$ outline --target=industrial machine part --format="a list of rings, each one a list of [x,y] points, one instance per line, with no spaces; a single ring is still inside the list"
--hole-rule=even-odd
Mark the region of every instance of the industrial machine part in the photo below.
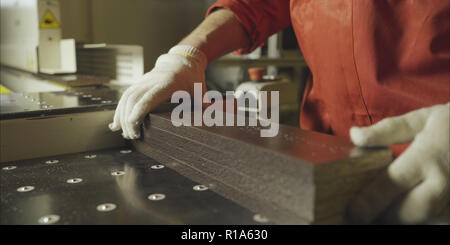
[[[41,157],[102,149],[122,146],[124,142],[120,135],[110,132],[107,126],[113,116],[115,107],[120,96],[120,90],[115,90],[104,87],[86,87],[54,92],[28,93],[16,93],[4,94],[0,96],[0,134],[0,162],[13,161]]]
[[[215,193],[200,183],[194,182],[156,161],[128,148],[121,148],[80,153],[13,162],[1,165],[0,172],[0,224],[21,224],[40,225],[56,224],[73,225],[82,224],[86,225],[137,224],[155,225],[172,224],[272,224],[255,213]]]
[[[115,81],[131,84],[143,75],[143,47],[136,45],[78,44],[75,39],[62,39],[62,19],[59,0],[2,0],[0,4],[1,9],[0,62],[3,66],[11,67],[36,74],[74,74],[93,75],[97,77],[96,83],[100,83],[103,76]],[[12,80],[1,78],[3,82]]]
[[[2,66],[0,68],[0,84],[12,91],[16,93],[25,93],[48,92],[64,91],[76,87],[106,84],[111,80],[106,76],[97,76],[77,74],[70,74],[50,75],[41,73],[35,74],[8,67]]]
[[[0,129],[1,133],[0,208],[0,224],[7,224],[337,224],[341,223],[346,204],[353,195],[391,160],[391,151],[386,149],[367,150],[355,149],[351,143],[342,138],[304,131],[291,127],[280,125],[280,134],[273,138],[259,138],[259,127],[176,127],[172,125],[169,113],[162,107],[146,119],[142,139],[128,146],[118,133],[109,132],[107,125],[111,120],[121,90],[105,87],[87,87],[58,92],[27,94],[2,94]]]
[[[61,23],[59,3],[59,0],[30,0],[26,1],[14,0],[3,0],[0,2],[1,12],[1,29],[0,59],[2,64],[35,73],[59,74],[60,73],[72,73],[76,72],[75,39],[62,39]]]

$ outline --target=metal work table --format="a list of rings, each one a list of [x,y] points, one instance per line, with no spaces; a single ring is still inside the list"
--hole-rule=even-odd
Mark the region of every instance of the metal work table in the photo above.
[[[105,150],[14,162],[2,165],[0,177],[0,224],[49,224],[54,222],[58,224],[260,224],[267,220],[209,190],[204,186],[190,180],[158,162],[139,153],[126,149]]]
[[[0,181],[0,224],[259,224],[299,224],[342,223],[343,210],[350,199],[371,177],[391,161],[390,150],[382,149],[358,152],[347,139],[302,131],[298,129],[281,125],[279,136],[272,138],[259,138],[259,127],[174,127],[167,113],[152,114],[146,119],[143,129],[143,138],[130,144],[123,139],[119,132],[111,132],[106,126],[111,122],[117,102],[123,89],[101,86],[80,88],[58,92],[2,95],[0,128],[1,132]]]
[[[0,112],[2,137],[2,159],[8,158],[10,148],[6,146],[13,144],[15,148],[21,148],[19,160],[7,161],[2,160],[0,167],[0,224],[271,224],[267,219],[211,191],[207,187],[194,182],[149,157],[130,149],[118,133],[108,132],[107,125],[112,116],[123,88],[112,88],[104,86],[76,88],[66,91],[39,93],[8,94],[0,96],[1,102]],[[52,136],[53,128],[43,128],[39,136],[31,137],[23,130],[38,123],[50,124],[56,118],[70,118],[70,121],[76,121],[74,115],[91,115],[90,119],[98,117],[101,113],[107,113],[107,117],[100,123],[108,135],[99,150],[92,150],[82,153],[77,153],[81,148],[70,148],[70,153],[53,155],[54,150],[45,153],[43,157],[20,160],[27,157],[27,148],[38,148],[43,144],[33,143],[38,137],[40,142],[55,146],[67,144],[72,136],[62,135]],[[69,122],[57,122],[65,128],[72,127]],[[20,129],[9,125],[24,124]],[[43,148],[53,148],[44,144]]]

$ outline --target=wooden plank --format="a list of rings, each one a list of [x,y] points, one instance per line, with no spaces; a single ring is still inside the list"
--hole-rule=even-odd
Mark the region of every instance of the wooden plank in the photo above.
[[[134,142],[137,149],[143,153],[162,162],[191,179],[215,186],[212,190],[255,212],[259,212],[279,224],[310,224],[323,217],[338,216],[343,214],[347,202],[370,178],[391,161],[391,153],[389,149],[383,149],[356,151],[351,143],[344,138],[303,131],[296,128],[280,125],[280,134],[272,138],[259,138],[260,127],[173,127],[169,113],[152,113],[144,125],[143,139]],[[338,196],[343,196],[342,202],[338,205],[328,205],[330,198],[334,200]]]

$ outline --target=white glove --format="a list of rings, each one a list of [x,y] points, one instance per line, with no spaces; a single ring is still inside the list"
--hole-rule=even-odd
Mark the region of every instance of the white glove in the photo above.
[[[167,54],[162,55],[158,58],[154,67],[151,71],[143,76],[138,83],[128,88],[123,94],[118,104],[114,117],[114,121],[108,126],[113,132],[122,129],[124,138],[129,139],[136,139],[140,137],[140,124],[144,117],[152,110],[165,101],[169,100],[174,92],[181,90],[187,91],[193,95],[193,84],[201,82],[205,91],[205,71],[207,63],[207,59],[204,53],[194,47],[183,45],[174,46]]]
[[[350,220],[356,223],[369,224],[377,218],[382,222],[393,224],[413,224],[424,223],[430,218],[449,208],[449,178],[450,172],[449,149],[449,104],[438,105],[414,111],[401,116],[385,119],[372,126],[363,128],[353,127],[350,131],[351,138],[356,146],[388,146],[399,143],[412,142],[405,152],[400,155],[388,168],[385,174],[379,176],[356,197],[354,201],[350,203],[348,213]]]

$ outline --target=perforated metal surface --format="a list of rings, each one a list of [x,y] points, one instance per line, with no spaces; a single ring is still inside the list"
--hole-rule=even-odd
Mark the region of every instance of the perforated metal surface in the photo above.
[[[261,216],[213,192],[214,186],[209,186],[209,183],[196,183],[182,176],[168,167],[161,167],[160,163],[135,151],[129,152],[125,149],[115,149],[103,151],[90,152],[8,163],[2,166],[16,166],[16,168],[1,168],[0,173],[0,187],[1,193],[0,224],[167,224],[261,224],[255,217]],[[32,185],[34,189],[24,192],[19,192],[18,188]],[[47,164],[50,159],[56,163]],[[93,155],[97,157],[85,158]]]

